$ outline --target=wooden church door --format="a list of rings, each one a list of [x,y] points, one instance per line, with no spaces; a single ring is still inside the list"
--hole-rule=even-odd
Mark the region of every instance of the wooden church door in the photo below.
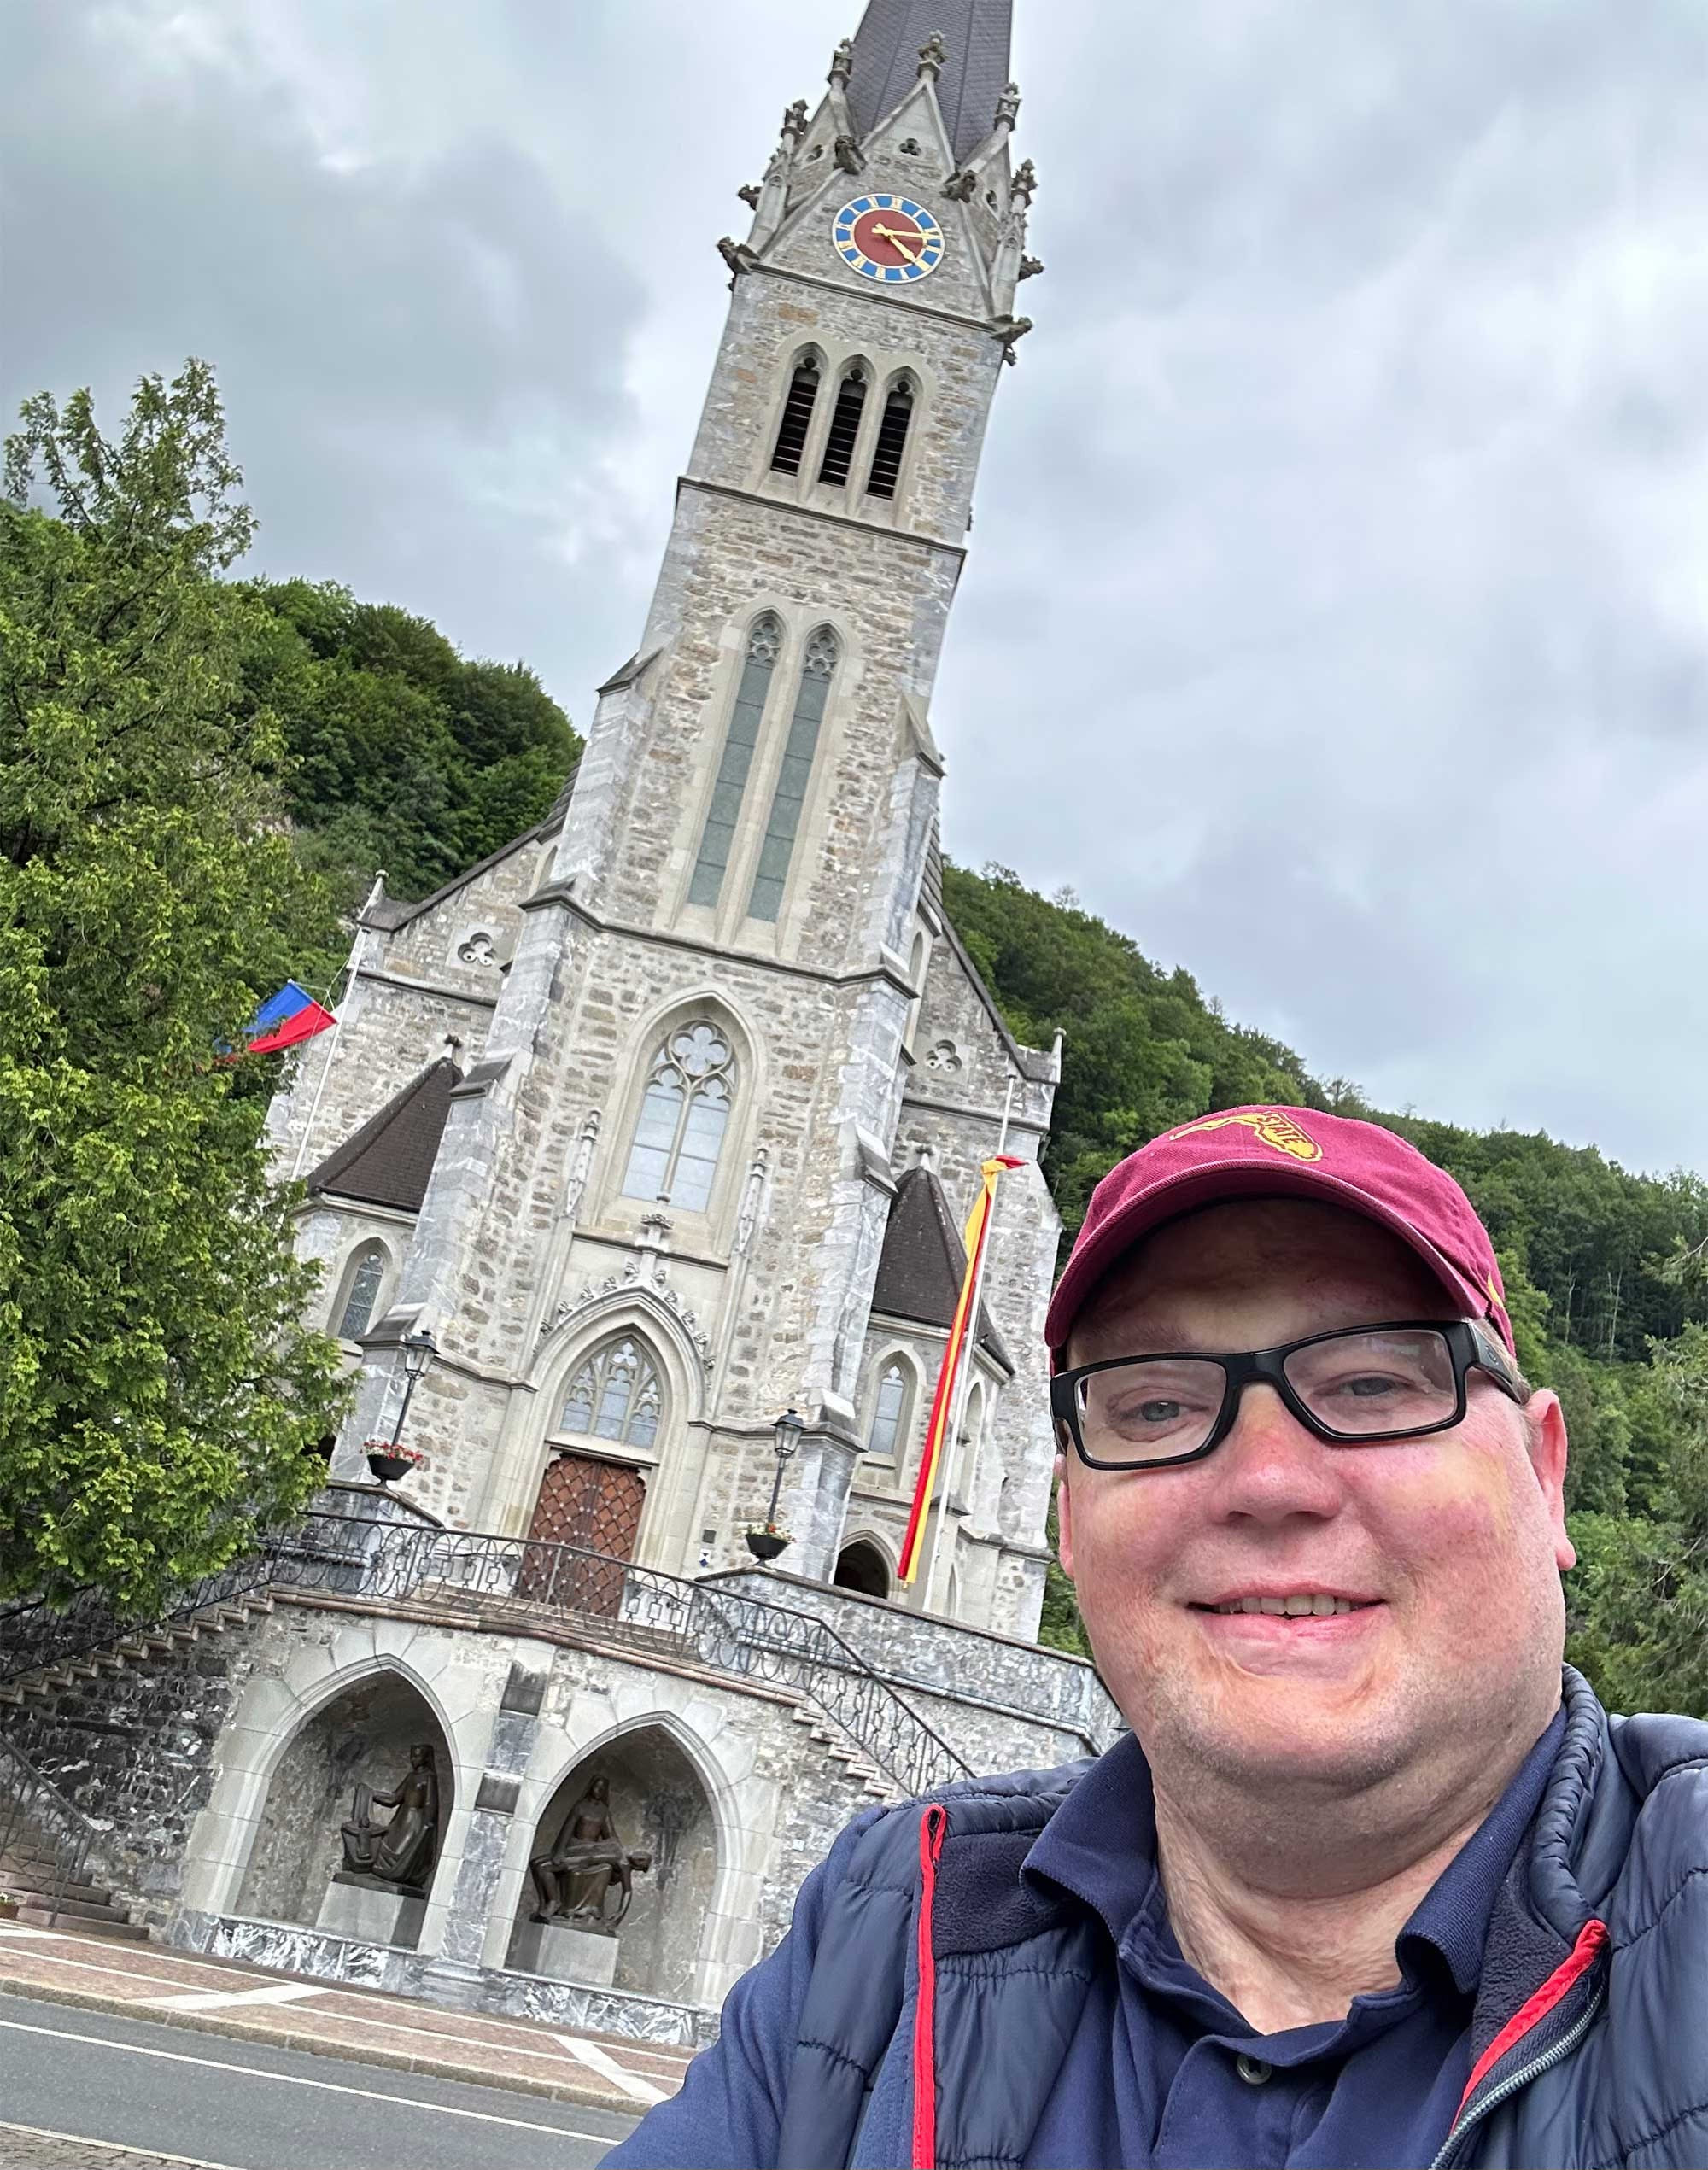
[[[557,1454],[546,1470],[530,1529],[516,1594],[614,1617],[619,1609],[624,1578],[621,1564],[632,1558],[646,1497],[645,1475],[636,1467],[574,1453]],[[568,1554],[543,1548],[562,1545],[578,1548]]]

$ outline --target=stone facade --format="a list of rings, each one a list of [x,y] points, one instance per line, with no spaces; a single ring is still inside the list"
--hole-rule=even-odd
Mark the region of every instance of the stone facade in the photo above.
[[[360,1383],[318,1522],[263,1612],[178,1652],[114,1655],[98,1682],[34,1685],[9,1736],[97,1824],[102,1874],[164,1933],[194,1948],[479,2009],[671,2041],[704,2041],[726,1991],[783,1933],[799,1882],[855,1815],[954,1773],[1055,1763],[1099,1750],[1118,1723],[1090,1667],[1036,1647],[1052,1455],[1041,1331],[1061,1226],[1041,1173],[1061,1052],[1018,1046],[944,914],[936,832],[942,768],[928,714],[991,397],[1026,322],[1012,314],[1032,180],[1008,158],[1016,94],[952,143],[930,52],[893,110],[853,126],[845,49],[817,114],[791,108],[743,242],[724,241],[732,301],[655,593],[633,655],[604,685],[576,775],[540,827],[418,904],[372,894],[361,915],[337,1028],[305,1046],[269,1116],[276,1167],[307,1184],[298,1240],[325,1267],[320,1302]],[[1018,1159],[998,1188],[968,1395],[947,1448],[923,1576],[901,1600],[831,1588],[839,1557],[893,1575],[948,1319],[884,1268],[898,1193],[933,1198],[945,1273],[991,1154]],[[650,1854],[605,1981],[567,1983],[530,1969],[529,1856],[552,1839],[596,1771],[624,1843]],[[402,1948],[320,1925],[353,1787],[395,1785],[416,1742],[434,1746],[442,1806],[434,1869]],[[829,245],[833,213],[874,190],[928,208],[945,239],[929,283],[866,279]],[[401,1421],[400,1342],[425,1325],[440,1350],[408,1407],[407,1442],[427,1459],[389,1494],[360,1485],[364,1446]],[[769,1510],[779,1415],[802,1418],[778,1513],[793,1534],[786,1577],[753,1572],[742,1530]],[[567,1559],[582,1564],[573,1603],[553,1581]]]
[[[884,1351],[905,1346],[921,1380],[936,1373],[942,1342],[870,1307],[896,1176],[927,1157],[960,1220],[999,1141],[1024,1164],[1002,1183],[985,1299],[1009,1358],[982,1368],[973,1432],[953,1444],[920,1607],[1025,1637],[1036,1631],[1051,1456],[1040,1336],[1060,1225],[1038,1167],[1059,1071],[1059,1054],[1017,1047],[943,913],[934,833],[943,768],[928,716],[992,395],[1023,323],[1011,313],[1031,181],[1009,162],[1012,96],[964,164],[947,132],[931,66],[913,85],[851,153],[846,81],[835,72],[816,115],[790,114],[743,243],[725,242],[732,301],[653,597],[633,655],[603,687],[572,788],[543,825],[418,907],[374,896],[363,915],[339,1030],[309,1045],[272,1115],[278,1163],[311,1179],[301,1247],[325,1262],[326,1323],[340,1324],[358,1252],[383,1259],[382,1299],[349,1349],[363,1383],[335,1468],[355,1474],[362,1439],[387,1433],[399,1408],[396,1342],[425,1321],[442,1351],[411,1407],[411,1442],[428,1456],[408,1491],[450,1523],[508,1534],[531,1527],[547,1472],[565,1452],[623,1465],[645,1488],[632,1556],[676,1573],[739,1562],[743,1526],[767,1511],[775,1418],[792,1407],[806,1418],[782,1506],[798,1570],[827,1579],[851,1530],[893,1562],[905,1516],[906,1466],[862,1471]],[[404,1206],[313,1180],[325,1158],[430,1064],[450,1055],[461,1072],[430,1177]],[[728,1062],[704,1180],[635,1155],[640,1125],[658,1122],[657,1066],[699,1029]],[[945,239],[929,282],[874,283],[831,246],[832,213],[854,194],[888,189],[932,213]],[[590,1359],[626,1337],[649,1372],[658,1419],[645,1437],[617,1437],[567,1392]],[[818,385],[792,460],[777,457],[785,409],[804,366]],[[895,389],[910,405],[886,488],[875,460]],[[909,1408],[915,1451],[928,1395]]]

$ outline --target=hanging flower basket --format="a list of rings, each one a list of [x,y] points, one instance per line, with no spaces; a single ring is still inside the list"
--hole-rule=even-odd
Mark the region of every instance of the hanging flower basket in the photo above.
[[[762,1561],[769,1561],[778,1557],[792,1541],[791,1533],[775,1524],[765,1523],[748,1526],[745,1533],[745,1542],[752,1555]]]
[[[393,1446],[389,1442],[371,1440],[365,1443],[365,1451],[371,1474],[383,1484],[399,1479],[425,1465],[427,1457],[418,1450]]]

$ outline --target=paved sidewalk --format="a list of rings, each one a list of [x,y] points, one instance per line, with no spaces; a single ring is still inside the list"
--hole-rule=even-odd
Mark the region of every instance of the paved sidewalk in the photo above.
[[[460,2012],[375,1992],[342,1987],[144,1944],[122,1944],[11,1922],[0,1922],[0,1996],[25,1996],[174,2024],[404,2071],[496,2086],[634,2114],[676,2092],[690,2060],[690,2051]]]

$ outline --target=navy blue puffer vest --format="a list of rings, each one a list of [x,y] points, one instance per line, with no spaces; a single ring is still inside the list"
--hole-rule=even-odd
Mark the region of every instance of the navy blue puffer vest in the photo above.
[[[1520,2170],[1545,2164],[1563,2170],[1660,2170],[1708,2164],[1708,1724],[1672,1717],[1608,1717],[1580,1675],[1565,1670],[1566,1733],[1543,1802],[1492,1916],[1474,2021],[1472,2079],[1435,2170]],[[1085,1765],[967,1784],[883,1815],[863,1836],[828,1904],[791,2068],[777,2161],[784,2170],[906,2165],[951,2170],[1021,2163],[1107,1946],[1088,1916],[1023,1885],[1017,1872],[1034,1839]]]

